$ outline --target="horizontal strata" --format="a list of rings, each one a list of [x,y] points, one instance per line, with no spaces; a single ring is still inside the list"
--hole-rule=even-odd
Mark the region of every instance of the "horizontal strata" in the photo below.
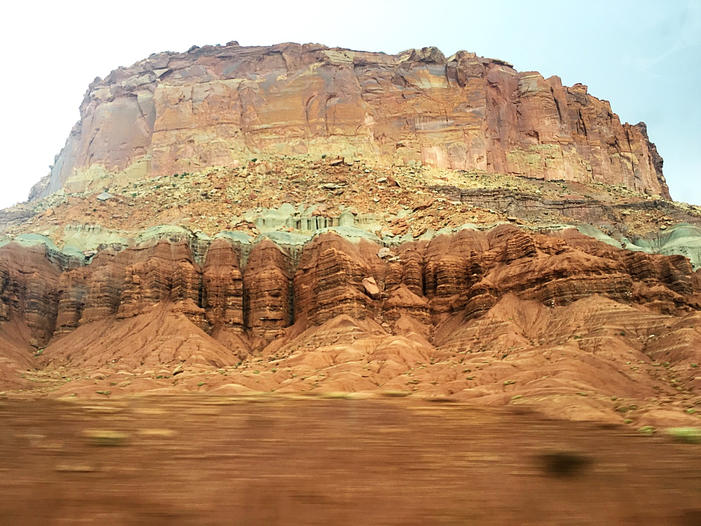
[[[183,53],[158,53],[127,68],[120,68],[91,84],[81,106],[81,116],[55,162],[50,174],[34,187],[31,198],[43,197],[62,188],[71,191],[102,188],[116,183],[244,162],[259,152],[281,154],[342,155],[399,164],[418,162],[442,168],[495,172],[539,178],[605,182],[668,198],[669,194],[662,172],[662,159],[648,139],[645,124],[622,124],[608,102],[588,95],[586,85],[563,86],[558,77],[544,78],[536,72],[518,72],[504,61],[482,58],[463,50],[447,58],[436,48],[414,49],[394,55],[325,47],[317,44],[283,44],[267,47],[242,47],[233,42],[225,46],[208,46]]]
[[[26,247],[14,242],[0,247],[0,320],[22,322],[31,334],[31,342],[36,348],[84,324],[107,318],[129,318],[147,311],[157,304],[169,304],[205,331],[236,347],[244,354],[269,344],[295,323],[317,325],[343,314],[359,320],[369,318],[390,326],[407,316],[431,327],[455,312],[471,319],[487,311],[508,293],[549,306],[563,305],[595,294],[626,303],[634,303],[667,313],[699,309],[700,275],[685,257],[653,255],[618,249],[570,229],[544,234],[530,232],[506,224],[488,231],[466,230],[428,240],[405,243],[389,249],[363,239],[354,244],[330,231],[293,250],[275,244],[269,240],[247,245],[222,235],[203,248],[186,238],[168,237],[118,251],[108,249],[98,252],[87,267],[69,259],[61,262],[43,245]],[[231,334],[247,337],[245,345]]]
[[[0,247],[15,242],[25,247],[43,245],[49,258],[65,268],[89,264],[99,251],[107,249],[117,251],[137,247],[153,246],[161,240],[185,242],[192,252],[194,260],[199,264],[203,264],[210,246],[215,240],[223,238],[238,246],[244,260],[254,245],[266,239],[271,241],[295,257],[303,247],[324,233],[333,233],[356,244],[362,239],[386,247],[395,247],[415,241],[429,241],[438,236],[454,234],[463,230],[477,230],[485,232],[497,227],[500,223],[483,225],[467,224],[455,228],[445,227],[438,230],[428,229],[417,238],[411,234],[397,235],[387,234],[380,238],[377,234],[381,222],[372,214],[356,214],[346,212],[330,217],[301,212],[287,203],[276,209],[265,209],[253,212],[248,217],[260,233],[256,236],[243,231],[222,231],[213,236],[178,225],[160,225],[137,231],[115,230],[89,224],[67,224],[61,231],[62,246],[58,247],[49,237],[39,234],[25,233],[9,236],[0,234]],[[651,254],[680,255],[687,257],[694,269],[701,267],[701,226],[682,223],[642,238],[638,237],[615,239],[590,224],[543,224],[531,227],[519,226],[529,232],[550,232],[574,228],[581,233],[612,246]]]

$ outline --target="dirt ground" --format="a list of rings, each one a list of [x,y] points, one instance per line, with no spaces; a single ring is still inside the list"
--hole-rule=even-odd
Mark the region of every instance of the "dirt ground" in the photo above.
[[[392,398],[366,399],[266,396],[218,397],[192,394],[185,396],[146,396],[104,400],[0,400],[0,525],[52,524],[387,524],[644,524],[701,525],[701,444],[677,442],[661,434],[648,436],[621,426],[552,420],[522,408],[488,410],[464,404]]]

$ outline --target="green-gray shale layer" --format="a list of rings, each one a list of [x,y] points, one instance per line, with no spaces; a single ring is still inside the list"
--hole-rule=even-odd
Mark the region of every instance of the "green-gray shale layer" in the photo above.
[[[159,240],[186,241],[190,247],[196,261],[202,265],[212,240],[222,237],[241,247],[244,259],[253,245],[264,239],[269,239],[290,252],[294,260],[303,246],[322,233],[333,232],[353,242],[365,239],[381,246],[390,247],[417,240],[428,240],[434,237],[466,229],[489,230],[498,224],[482,225],[466,224],[456,228],[445,228],[438,230],[428,230],[417,239],[410,235],[377,237],[376,233],[378,225],[371,215],[358,216],[348,212],[336,218],[309,215],[287,203],[276,209],[261,210],[253,219],[260,234],[254,237],[244,232],[232,231],[223,231],[211,237],[202,232],[175,225],[161,225],[138,231],[110,230],[97,225],[69,225],[64,228],[63,246],[59,247],[48,237],[38,234],[20,234],[15,237],[5,236],[0,237],[0,247],[14,241],[24,246],[45,245],[48,257],[62,267],[89,264],[96,253],[106,249],[119,251],[129,247],[155,245]],[[582,233],[610,245],[630,250],[667,255],[679,254],[689,258],[694,269],[701,268],[701,227],[681,222],[646,238],[614,238],[591,225],[551,224],[536,228],[521,226],[526,229],[546,232],[575,227]]]

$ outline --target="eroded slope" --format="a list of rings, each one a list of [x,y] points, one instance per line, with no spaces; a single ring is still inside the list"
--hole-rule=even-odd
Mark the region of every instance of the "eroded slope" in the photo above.
[[[33,364],[41,370],[24,376],[34,380],[35,394],[92,396],[153,390],[240,393],[256,391],[295,392],[392,392],[473,400],[489,404],[529,403],[558,416],[658,423],[694,423],[698,393],[700,277],[685,257],[652,255],[615,248],[571,230],[542,235],[505,225],[486,232],[471,230],[389,248],[362,240],[355,244],[330,232],[295,250],[265,241],[250,246],[222,236],[207,247],[192,246],[191,238],[162,240],[119,251],[101,250],[88,266],[69,266],[47,260],[46,251],[10,244],[0,248],[0,270],[3,274],[5,322],[28,327],[24,348],[39,355]],[[18,272],[14,262],[22,257],[29,272]]]

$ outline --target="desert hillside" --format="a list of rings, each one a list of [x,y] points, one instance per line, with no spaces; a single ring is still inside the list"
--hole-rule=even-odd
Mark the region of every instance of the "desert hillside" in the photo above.
[[[436,48],[413,49],[395,55],[295,44],[243,48],[234,42],[221,46],[194,47],[185,53],[158,53],[91,83],[81,106],[81,116],[49,174],[36,185],[28,202],[1,211],[0,266],[0,391],[10,397],[92,397],[174,392],[370,395],[387,394],[455,400],[496,407],[524,405],[556,417],[646,426],[697,425],[701,353],[701,210],[669,199],[660,157],[643,124],[622,124],[607,102],[590,95],[584,85],[563,86],[558,78],[517,71],[507,62],[461,51],[447,58]]]

